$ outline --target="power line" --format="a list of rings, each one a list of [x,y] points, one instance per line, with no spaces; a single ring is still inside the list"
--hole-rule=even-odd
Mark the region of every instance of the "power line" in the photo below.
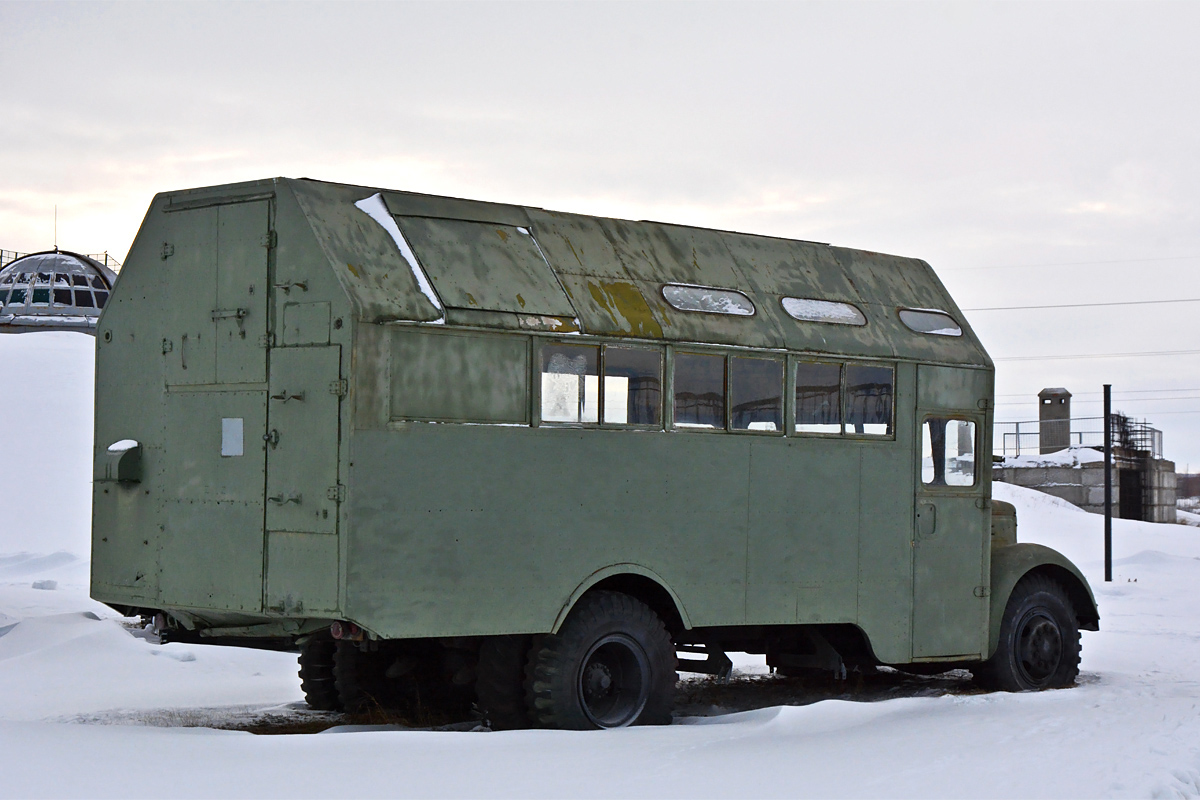
[[[1178,261],[1185,260],[1198,260],[1200,256],[1178,256],[1176,257],[1166,257],[1131,259],[1049,263],[1018,265],[996,265],[972,267],[952,267],[939,269],[938,272],[951,272],[1008,269],[1024,269],[1069,266],[1083,266]]]
[[[1167,388],[1135,390],[1122,390],[1113,394],[1139,394],[1167,392],[1200,392],[1200,387],[1192,388]],[[1016,393],[997,394],[996,397],[1020,397],[1033,396],[1028,392]],[[1102,395],[1102,392],[1091,391],[1093,392],[1078,392],[1072,393],[1073,397],[1092,395]]]
[[[1126,398],[1118,402],[1128,403],[1132,402],[1136,403],[1169,401],[1180,400],[1200,400],[1200,395],[1190,395],[1188,396],[1174,397]],[[997,406],[1012,406],[1021,405],[1038,404],[1038,400],[1033,399],[1024,402],[1018,401],[996,403]],[[1103,402],[1100,400],[1078,400],[1077,402],[1081,404],[1093,404]]]
[[[1121,353],[1097,354],[1080,354],[1058,355],[1001,357],[993,358],[993,361],[1033,361],[1056,360],[1093,359],[1126,358],[1131,357],[1151,357],[1189,355],[1200,355],[1200,350],[1173,350],[1171,351],[1156,351]]]
[[[1200,302],[1200,298],[1147,300],[1141,301],[1125,301],[1061,304],[1034,305],[991,307],[967,308],[960,309],[966,312],[1010,310],[1032,310],[1123,306]]]

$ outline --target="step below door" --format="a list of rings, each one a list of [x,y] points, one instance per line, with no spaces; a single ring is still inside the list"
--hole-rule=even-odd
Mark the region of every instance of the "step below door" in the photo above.
[[[264,589],[266,610],[294,615],[325,615],[337,611],[339,562],[338,531],[338,510],[344,490],[339,483],[338,466],[340,383],[340,346],[280,348],[271,350],[268,399],[266,522],[267,574]]]

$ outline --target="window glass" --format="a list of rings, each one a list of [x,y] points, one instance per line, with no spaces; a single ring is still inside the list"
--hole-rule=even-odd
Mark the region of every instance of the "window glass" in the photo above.
[[[96,291],[95,294],[96,304],[98,308],[102,308],[105,306],[108,296],[108,292],[104,291]]]
[[[783,362],[776,360],[735,356],[731,358],[730,389],[731,427],[736,430],[783,431]]]
[[[694,354],[676,352],[674,360],[674,418],[676,427],[693,427],[723,429],[725,425],[724,380],[724,357],[719,355]]]
[[[836,363],[798,362],[796,366],[796,431],[802,433],[817,433],[838,434],[842,433],[841,418],[841,365]]]
[[[957,337],[962,335],[962,329],[955,320],[946,313],[934,310],[901,309],[899,313],[900,319],[907,327],[915,332],[936,335]]]
[[[975,424],[970,421],[934,417],[926,419],[923,428],[922,459],[922,480],[924,484],[934,486],[972,486],[975,482],[975,462],[974,458]]]
[[[541,394],[541,420],[547,422],[598,423],[599,402],[598,346],[556,345],[542,347]]]
[[[58,305],[72,305],[72,293],[70,289],[65,289],[55,288],[53,291],[53,295],[54,303]]]
[[[7,289],[3,290],[0,290],[0,306],[3,306],[7,301],[9,293]]]
[[[662,288],[663,297],[673,307],[679,310],[745,316],[749,316],[755,313],[754,305],[747,296],[735,290],[673,284],[668,284]]]
[[[606,346],[604,352],[604,420],[605,424],[660,425],[662,357],[661,351],[648,349],[617,346]]]
[[[804,298],[784,297],[781,302],[786,313],[796,320],[860,326],[866,325],[866,318],[858,308],[848,303]]]
[[[27,289],[13,289],[11,292],[11,296],[9,302],[12,305],[25,304],[27,295]]]
[[[87,308],[94,307],[93,297],[91,292],[86,290],[78,289],[74,290],[75,300],[75,305],[82,308],[87,307]]]
[[[42,305],[48,305],[50,301],[50,290],[47,288],[33,288],[32,303]]]
[[[847,433],[888,436],[892,435],[893,369],[889,367],[858,365],[846,365],[846,397],[845,420]]]

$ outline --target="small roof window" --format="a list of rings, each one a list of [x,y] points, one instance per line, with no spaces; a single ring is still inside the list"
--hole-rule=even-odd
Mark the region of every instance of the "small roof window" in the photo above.
[[[898,313],[901,320],[907,327],[915,332],[926,334],[957,337],[962,335],[962,330],[959,324],[948,314],[942,311],[929,309],[900,309]]]
[[[755,308],[751,300],[741,292],[734,290],[678,284],[666,284],[662,290],[663,297],[673,308],[684,311],[743,316],[751,316],[755,314]]]
[[[804,298],[783,297],[781,302],[786,313],[793,318],[800,321],[817,322],[858,326],[866,325],[867,321],[863,313],[856,307],[850,303]]]

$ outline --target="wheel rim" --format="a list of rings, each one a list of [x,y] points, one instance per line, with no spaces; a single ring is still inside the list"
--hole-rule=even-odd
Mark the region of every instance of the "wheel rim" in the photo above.
[[[1058,624],[1046,609],[1036,608],[1026,613],[1017,629],[1017,666],[1023,678],[1032,686],[1041,686],[1049,683],[1061,663],[1063,655],[1063,643],[1061,631]]]
[[[649,660],[644,650],[635,640],[623,634],[612,634],[599,640],[592,646],[583,660],[578,679],[579,696],[586,716],[596,726],[602,728],[616,728],[632,724],[641,713],[648,699],[650,680]]]

